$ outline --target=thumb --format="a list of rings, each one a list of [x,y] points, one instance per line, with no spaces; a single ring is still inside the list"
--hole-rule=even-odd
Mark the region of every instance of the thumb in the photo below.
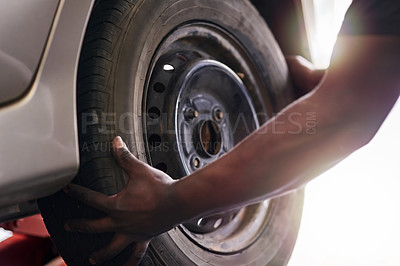
[[[118,136],[114,138],[113,143],[113,153],[114,157],[122,168],[126,171],[128,172],[132,170],[140,161],[129,151],[126,145],[123,141],[121,137]]]

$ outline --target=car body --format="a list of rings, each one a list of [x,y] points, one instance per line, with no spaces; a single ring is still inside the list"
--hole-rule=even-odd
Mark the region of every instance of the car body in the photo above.
[[[1,71],[0,104],[0,122],[1,126],[0,137],[0,191],[2,191],[0,199],[0,220],[6,220],[28,214],[35,211],[35,203],[29,201],[55,192],[67,184],[77,173],[79,166],[75,94],[76,90],[76,76],[81,45],[87,23],[94,0],[59,0],[19,1],[10,0],[0,2],[0,67]]]

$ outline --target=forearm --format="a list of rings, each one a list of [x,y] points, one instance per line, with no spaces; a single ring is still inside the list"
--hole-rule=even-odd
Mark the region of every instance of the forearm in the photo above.
[[[383,53],[371,54],[368,48],[374,51],[388,49],[396,50],[393,46],[385,47],[380,39],[369,42],[379,47],[368,47],[363,51],[347,55],[352,63],[342,66],[339,62],[316,91],[294,103],[238,145],[229,153],[217,161],[189,176],[175,183],[171,189],[180,202],[180,219],[187,219],[210,214],[227,209],[241,206],[285,193],[302,186],[310,180],[337,163],[370,140],[377,130],[398,97],[398,78],[393,78],[394,68],[398,68],[398,63],[379,60]],[[375,59],[381,64],[376,67],[368,63]],[[362,76],[366,73],[375,73],[375,76]],[[386,73],[389,68],[393,73]],[[312,124],[309,119],[315,119]],[[310,124],[316,127],[309,128]]]
[[[329,109],[323,101],[316,105],[315,95],[311,95],[294,104],[282,112],[275,118],[263,126],[238,145],[229,153],[214,163],[200,170],[175,184],[176,190],[182,200],[183,204],[188,203],[186,218],[199,215],[203,216],[230,208],[234,208],[264,199],[276,196],[294,189],[298,188],[323,171],[329,168],[357,148],[358,143],[354,143],[352,139],[354,135],[349,130],[349,126],[339,117],[343,115],[337,112],[337,108],[333,104]]]

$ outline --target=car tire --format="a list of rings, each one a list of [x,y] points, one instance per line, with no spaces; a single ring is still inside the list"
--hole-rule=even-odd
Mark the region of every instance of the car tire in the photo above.
[[[88,25],[79,63],[77,101],[81,169],[73,182],[108,195],[117,194],[124,186],[126,177],[113,158],[111,142],[116,135],[121,135],[130,149],[138,158],[166,172],[174,178],[181,178],[216,159],[284,107],[294,100],[287,69],[283,56],[267,26],[249,1],[189,0],[138,0],[97,0]],[[153,239],[141,265],[286,265],[296,240],[301,218],[304,191],[300,190],[290,194],[237,210],[206,218],[219,228],[200,227],[200,220],[191,221]],[[97,218],[105,215],[60,192],[38,201],[41,212],[49,232],[58,250],[68,265],[89,265],[88,260],[89,255],[105,246],[111,239],[112,233],[95,235],[66,232],[63,227],[66,220],[80,218]],[[131,246],[119,255],[103,265],[122,265],[130,256]],[[219,148],[209,150],[203,145],[201,132],[203,128],[207,131],[212,131],[213,137],[207,137]],[[200,151],[181,147],[184,141],[200,143]],[[227,116],[216,118],[213,110],[220,105]],[[227,228],[233,228],[223,240],[216,235]],[[202,110],[189,110],[185,103],[194,105]],[[218,77],[212,82],[213,73]]]

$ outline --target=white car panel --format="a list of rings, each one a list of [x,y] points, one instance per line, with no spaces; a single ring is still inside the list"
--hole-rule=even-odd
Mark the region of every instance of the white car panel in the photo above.
[[[59,2],[54,0],[37,0],[33,1],[19,0],[2,0],[0,3],[0,76],[1,83],[0,88],[0,103],[8,102],[20,96],[25,92],[34,76],[44,48]]]
[[[0,202],[0,207],[4,207],[50,194],[67,184],[77,172],[79,166],[76,109],[76,80],[77,68],[81,45],[89,16],[94,0],[61,0],[58,9],[45,51],[36,77],[28,94],[19,101],[0,109],[0,189],[1,193]]]

